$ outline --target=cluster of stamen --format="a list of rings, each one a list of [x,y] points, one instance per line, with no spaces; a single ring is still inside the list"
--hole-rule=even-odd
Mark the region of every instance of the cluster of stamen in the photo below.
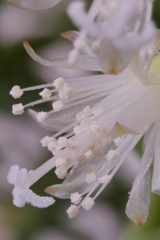
[[[107,174],[103,173],[103,169],[107,163],[116,166],[117,160],[118,162],[119,152],[115,149],[120,147],[124,138],[120,137],[113,139],[110,135],[109,137],[112,127],[106,124],[106,118],[103,119],[103,113],[105,110],[105,106],[98,106],[96,109],[88,105],[76,114],[73,128],[69,132],[61,131],[50,137],[48,135],[41,140],[42,147],[47,147],[49,151],[51,151],[55,159],[55,173],[59,179],[67,178],[68,174],[72,173],[72,168],[84,164],[86,166],[84,170],[83,180],[87,185],[91,184],[92,186],[91,191],[83,198],[84,193],[73,192],[70,196],[72,204],[67,211],[70,218],[72,218],[76,216],[81,206],[88,211],[94,206],[94,202],[99,194],[112,178],[111,169],[112,171],[113,166]],[[52,84],[48,84],[31,88],[22,89],[13,87],[11,91],[12,96],[16,98],[25,91],[44,88],[40,93],[40,95],[44,99],[36,101],[35,104],[56,99],[53,103],[54,112],[61,110],[61,103],[64,107],[67,101],[74,99],[73,88],[69,86],[63,78],[58,78]],[[91,141],[87,147],[82,148],[83,144],[71,137],[76,136],[78,141],[80,135],[85,135],[88,130],[91,135]],[[48,118],[48,112],[39,112],[37,115],[37,121],[42,122]],[[21,190],[14,190],[14,198],[18,199],[25,194]],[[101,158],[105,160],[102,166],[97,164],[94,159],[96,158]],[[25,106],[19,103],[19,107],[23,108],[34,105],[34,102]],[[105,154],[105,147],[112,142],[112,146]],[[92,193],[96,190],[99,185],[102,185],[96,194],[92,197]],[[27,196],[27,191],[31,191],[27,186],[25,195]],[[66,151],[66,155],[61,155],[62,151]],[[32,202],[25,197],[25,202]],[[14,114],[19,114],[20,110],[14,112]],[[17,189],[17,185],[14,181],[15,189]],[[50,90],[51,86],[55,89]],[[39,198],[37,196],[33,199]],[[48,203],[50,202],[50,197]],[[29,174],[27,174],[28,178]],[[10,180],[10,182],[14,182]]]
[[[53,82],[53,84],[48,84],[36,87],[22,89],[18,86],[14,86],[10,92],[11,95],[15,98],[19,98],[23,95],[24,91],[36,90],[37,89],[44,88],[42,92],[39,93],[43,100],[39,100],[31,103],[30,104],[22,105],[22,103],[16,104],[12,106],[12,112],[14,115],[18,115],[23,113],[24,112],[24,108],[32,106],[48,101],[53,101],[53,102],[52,106],[54,111],[59,111],[64,108],[65,102],[65,101],[70,99],[72,98],[74,93],[72,88],[68,86],[68,85],[62,77],[60,77]],[[47,113],[42,111],[37,114],[37,119],[39,122],[43,122],[46,118],[47,120]],[[51,90],[45,87],[53,87],[56,89]]]

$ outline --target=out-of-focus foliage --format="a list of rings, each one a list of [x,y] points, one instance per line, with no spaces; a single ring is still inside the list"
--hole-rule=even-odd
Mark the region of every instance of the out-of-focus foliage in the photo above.
[[[57,200],[55,204],[47,209],[37,209],[29,206],[19,209],[12,205],[11,187],[8,187],[5,192],[0,194],[0,239],[13,240],[49,240],[53,239],[58,240],[120,240],[148,240],[152,239],[156,240],[160,240],[160,213],[159,215],[160,200],[159,196],[152,195],[150,214],[146,224],[141,227],[134,225],[125,215],[124,211],[131,185],[125,183],[122,178],[116,178],[103,193],[96,203],[99,207],[89,213],[81,212],[74,221],[67,218],[66,210],[70,204],[69,201]],[[43,54],[46,47],[52,45],[55,52],[59,55],[53,55],[52,58],[66,55],[63,51],[63,45],[56,45],[61,38],[59,35],[63,31],[76,29],[67,16],[65,12],[66,7],[69,1],[65,0],[54,8],[40,12],[26,11],[16,8],[5,1],[0,1],[0,115],[6,116],[0,120],[5,122],[5,119],[14,119],[13,128],[17,127],[16,135],[12,128],[3,139],[0,138],[0,144],[4,143],[5,138],[6,144],[0,145],[0,164],[4,165],[9,159],[3,154],[5,147],[11,162],[8,163],[8,167],[22,160],[20,156],[14,159],[15,151],[7,143],[8,136],[8,143],[12,133],[12,143],[14,144],[20,136],[24,140],[18,145],[16,145],[17,149],[22,147],[21,144],[27,149],[28,144],[27,131],[25,134],[25,125],[20,128],[14,124],[16,120],[18,124],[26,118],[30,120],[24,124],[31,126],[33,135],[37,135],[36,131],[41,131],[40,126],[35,129],[34,125],[30,124],[32,120],[26,114],[22,117],[12,116],[11,111],[12,104],[19,103],[19,100],[15,100],[8,94],[13,85],[19,85],[25,87],[40,84],[49,79],[44,79],[46,72],[46,68],[41,66],[33,61],[26,53],[23,47],[22,40],[28,39],[36,51]],[[33,186],[35,192],[42,195],[46,194],[41,190],[57,181],[53,171]],[[37,155],[37,159],[33,158],[27,160],[34,163],[33,166],[37,166],[51,156],[45,149],[43,154]],[[160,0],[156,0],[155,3],[153,15],[156,24],[160,29]],[[21,100],[24,104],[38,98],[37,92],[31,92],[24,95]],[[48,69],[50,80],[53,80],[57,70],[52,70]],[[72,49],[66,40],[59,42],[65,45],[67,49]],[[101,209],[105,208],[106,216],[101,216]],[[112,220],[115,224],[113,228],[107,227]],[[39,152],[40,143],[38,147],[31,151]],[[40,133],[42,139],[46,132]],[[42,107],[50,107],[48,103]],[[50,51],[46,51],[46,59],[49,52]],[[29,157],[35,155],[30,152]],[[102,228],[101,221],[105,222]],[[88,6],[92,1],[87,1]],[[29,19],[30,25],[26,24]],[[68,70],[67,74],[72,75]],[[27,151],[23,153],[27,156]],[[43,75],[39,74],[44,71]],[[79,74],[78,72],[73,74]]]

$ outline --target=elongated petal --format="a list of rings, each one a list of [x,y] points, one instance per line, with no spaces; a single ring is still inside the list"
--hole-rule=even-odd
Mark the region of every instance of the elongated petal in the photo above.
[[[29,113],[36,121],[38,123],[43,127],[46,129],[56,132],[61,130],[61,129],[65,127],[72,122],[70,121],[72,120],[64,122],[59,119],[59,122],[58,119],[52,119],[52,121],[49,120],[51,119],[47,119],[42,122],[39,122],[37,119],[37,112],[31,109],[29,109],[28,113],[29,111]]]
[[[100,157],[96,156],[92,159],[86,160],[82,163],[77,163],[69,173],[68,175],[62,184],[51,186],[44,190],[51,195],[55,196],[59,198],[69,198],[72,192],[78,192],[82,195],[83,195],[89,192],[95,185],[95,189],[98,185],[97,182],[88,184],[85,180],[86,168],[89,164],[94,164],[96,167],[96,174],[97,178],[101,177],[105,175],[108,175],[113,168],[114,170],[114,168],[121,159],[121,157],[114,160],[108,161],[107,161],[105,157],[109,150],[114,149],[115,145],[113,142],[109,142],[107,147],[105,147],[104,151]],[[123,143],[123,147],[120,147],[122,151],[121,152],[123,157],[126,153],[128,151],[130,152],[133,147],[130,150],[130,144],[134,138],[135,137],[128,137]]]
[[[94,158],[90,159],[87,160],[82,163],[77,163],[72,169],[69,173],[64,181],[61,185],[54,185],[47,188],[46,191],[48,193],[59,198],[69,198],[72,192],[78,192],[83,195],[84,194],[90,191],[94,183],[87,184],[89,183],[85,182],[86,168],[89,164],[93,164],[96,166],[96,170],[100,169],[103,164],[105,164],[106,160],[105,156],[110,147],[112,147],[112,144],[109,144],[106,148],[103,153],[100,157],[96,156]],[[116,162],[112,161],[114,162],[107,163],[109,164],[106,167],[106,173],[111,171],[111,169],[115,166]]]
[[[61,1],[62,0],[9,0],[7,1],[18,7],[26,9],[36,10],[40,10],[47,9],[52,7]]]
[[[139,79],[143,84],[147,84],[148,81],[149,83],[149,75],[150,73],[147,74],[147,72],[151,64],[153,58],[158,52],[160,48],[160,30],[157,30],[156,35],[152,43],[145,47],[139,52],[134,56],[130,66],[133,72]],[[153,79],[152,77],[151,81]]]
[[[134,222],[139,225],[140,225],[144,224],[147,218],[149,210],[150,198],[150,168],[152,161],[154,152],[155,136],[155,135],[157,131],[158,125],[157,123],[153,125],[155,126],[151,126],[152,130],[149,136],[141,163],[140,169],[136,178],[134,182],[132,190],[127,204],[126,211],[127,216]]]
[[[142,179],[141,178],[137,187],[136,185],[136,190],[132,191],[129,199],[127,204],[126,211],[126,215],[135,223],[141,226],[143,224],[144,224],[148,216],[149,207],[150,201],[150,171],[148,170],[145,174]]]
[[[60,131],[61,130],[69,125],[75,121],[76,121],[76,115],[79,111],[80,113],[84,107],[89,105],[91,107],[95,105],[97,103],[102,100],[102,98],[98,98],[98,96],[96,100],[86,101],[84,101],[84,103],[74,106],[69,107],[58,112],[48,113],[48,117],[43,122],[39,122],[37,119],[37,112],[31,109],[29,109],[29,113],[40,125],[46,129],[56,132]]]
[[[154,160],[154,168],[153,172],[152,185],[152,192],[157,193],[155,194],[160,194],[160,124],[157,132],[155,147]]]
[[[31,47],[28,42],[29,41],[24,41],[24,46],[27,52],[31,57],[33,59],[41,64],[45,66],[52,67],[56,67],[74,69],[84,70],[95,71],[102,71],[96,59],[96,58],[90,56],[84,55],[80,55],[75,63],[73,64],[72,65],[68,63],[68,58],[63,58],[57,59],[50,61],[51,60],[46,60],[38,56]]]

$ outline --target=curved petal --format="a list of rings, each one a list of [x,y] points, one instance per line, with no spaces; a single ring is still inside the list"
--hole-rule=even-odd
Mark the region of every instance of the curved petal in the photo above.
[[[72,192],[79,192],[82,196],[88,192],[92,189],[92,191],[95,186],[95,190],[99,184],[99,183],[95,182],[89,184],[85,182],[86,169],[87,165],[92,164],[96,165],[96,176],[97,178],[102,177],[109,174],[120,162],[120,166],[126,157],[126,153],[127,154],[131,151],[137,142],[135,143],[135,138],[134,136],[130,136],[125,139],[123,143],[123,147],[121,146],[118,148],[121,153],[121,155],[116,159],[112,161],[107,161],[105,157],[109,150],[111,150],[115,149],[115,145],[113,141],[111,140],[108,144],[103,151],[102,155],[99,157],[95,156],[94,158],[87,160],[86,160],[82,163],[77,163],[71,170],[62,184],[50,186],[45,191],[51,195],[60,198],[69,198]],[[139,141],[139,137],[138,135],[138,139]],[[133,145],[134,142],[134,146]]]
[[[56,185],[51,186],[44,190],[48,193],[53,196],[60,198],[70,198],[71,193],[75,192],[79,192],[82,196],[83,195],[90,191],[90,190],[95,183],[89,184],[86,182],[85,181],[86,169],[87,165],[91,164],[95,164],[96,166],[96,170],[100,169],[103,163],[104,165],[106,160],[105,156],[111,145],[109,145],[105,150],[101,156],[97,158],[97,156],[92,159],[86,161],[82,163],[79,163],[73,167],[62,184]],[[114,162],[110,163],[109,163],[105,170],[107,173],[107,169],[109,171],[115,166],[113,166]]]
[[[36,122],[46,129],[48,129],[48,130],[56,132],[59,131],[64,128],[72,122],[73,121],[68,121],[64,122],[59,119],[59,122],[58,119],[55,118],[55,121],[53,118],[51,122],[48,118],[42,122],[39,122],[37,119],[37,112],[31,109],[28,110],[28,111],[30,115],[34,118]]]
[[[141,163],[140,169],[136,178],[134,182],[133,186],[126,208],[126,213],[129,218],[134,222],[139,225],[143,225],[146,220],[148,215],[149,210],[150,198],[150,168],[153,158],[154,152],[155,136],[157,131],[158,125],[156,122],[149,130],[150,134],[149,134],[146,146],[143,157]]]
[[[84,109],[84,107],[89,105],[91,107],[93,106],[102,100],[104,98],[98,98],[98,96],[96,100],[84,101],[84,103],[77,105],[73,107],[72,106],[57,112],[52,112],[48,113],[48,117],[43,122],[39,122],[37,119],[37,112],[31,109],[28,110],[29,114],[43,127],[51,131],[57,132],[68,126],[76,121],[76,114]]]
[[[139,79],[143,84],[147,84],[148,80],[148,75],[149,74],[148,70],[154,57],[158,52],[160,48],[160,30],[157,30],[156,35],[152,43],[145,47],[134,56],[131,62],[130,66],[133,72]],[[148,72],[148,74],[146,73]]]
[[[160,123],[159,126],[157,133],[155,147],[154,162],[153,176],[152,181],[152,192],[157,193],[155,194],[160,194]]]
[[[33,10],[41,10],[50,8],[59,3],[62,0],[9,0],[7,1],[14,5],[21,8]]]
[[[45,66],[52,67],[56,67],[72,69],[84,70],[95,71],[102,71],[102,70],[99,65],[96,58],[90,56],[84,55],[80,55],[75,63],[71,65],[68,61],[68,58],[63,58],[57,59],[50,61],[51,60],[46,60],[38,56],[31,47],[28,42],[28,41],[25,40],[24,42],[24,46],[27,52],[31,57],[33,59],[41,64]]]

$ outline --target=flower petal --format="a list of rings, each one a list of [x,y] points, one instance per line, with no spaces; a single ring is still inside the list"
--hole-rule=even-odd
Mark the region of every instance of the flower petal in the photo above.
[[[107,40],[107,38],[106,38],[101,41],[100,50],[99,54],[98,55],[98,62],[104,73],[113,74],[117,74],[123,71],[127,66],[131,60],[133,53],[125,52],[123,48],[122,50],[115,47],[111,41]]]
[[[24,46],[27,52],[31,57],[33,59],[41,64],[45,66],[52,67],[56,67],[74,69],[84,70],[95,71],[102,71],[102,70],[99,65],[96,59],[96,58],[90,56],[84,55],[80,55],[75,63],[71,65],[68,61],[68,58],[63,58],[57,59],[50,61],[51,60],[46,60],[38,56],[31,47],[28,42],[28,41],[25,40],[24,42]]]
[[[76,114],[82,111],[84,107],[89,105],[91,107],[102,100],[102,98],[98,98],[98,96],[96,100],[84,101],[84,103],[78,105],[78,103],[74,106],[68,106],[67,108],[57,112],[52,112],[48,113],[48,117],[42,122],[39,122],[37,119],[37,112],[31,109],[28,110],[29,113],[36,121],[38,123],[43,127],[46,129],[56,132],[57,132],[68,126],[76,121]]]
[[[26,9],[36,10],[40,10],[47,9],[52,7],[61,1],[62,0],[9,0],[7,1],[18,7]]]
[[[90,191],[90,189],[94,186],[92,185],[96,183],[92,183],[88,184],[89,183],[85,182],[86,168],[88,165],[93,164],[96,166],[96,171],[98,171],[102,166],[102,165],[106,163],[106,159],[105,156],[110,148],[112,147],[113,143],[107,146],[99,158],[97,155],[90,159],[88,159],[81,163],[82,162],[77,162],[70,172],[68,174],[66,178],[62,184],[58,185],[54,185],[47,188],[46,191],[48,193],[59,198],[69,198],[72,192],[78,192],[82,195],[83,195]],[[105,172],[108,173],[109,173],[116,164],[116,162],[112,161],[108,163],[108,164],[105,168]]]
[[[56,119],[52,119],[51,122],[49,118],[48,120],[48,118],[41,122],[40,123],[37,119],[37,112],[31,109],[28,110],[28,111],[31,116],[36,120],[36,122],[46,129],[48,129],[48,130],[56,132],[61,130],[61,129],[65,127],[69,124],[70,124],[71,120],[70,122],[65,121],[67,122],[64,122],[59,119],[61,121],[57,121],[59,120],[55,118]],[[54,114],[57,115],[57,113]]]
[[[156,35],[152,43],[145,47],[134,56],[133,58],[130,66],[133,72],[139,79],[143,84],[147,84],[149,76],[147,75],[149,74],[148,70],[154,57],[158,52],[160,48],[160,30],[157,30]]]
[[[160,194],[160,124],[157,132],[157,133],[155,145],[154,163],[153,175],[152,182],[152,192],[157,193],[155,194]]]
[[[146,221],[148,214],[149,210],[150,198],[150,168],[152,161],[154,152],[155,136],[155,135],[157,131],[158,125],[157,123],[153,125],[152,125],[149,130],[149,134],[146,146],[143,157],[141,163],[140,169],[136,178],[134,182],[126,208],[126,213],[129,218],[134,222],[139,225],[141,225]]]
[[[146,131],[152,123],[159,119],[160,117],[160,97],[159,93],[160,91],[160,87],[156,85],[155,87],[150,87],[150,86],[142,88],[141,90],[143,94],[142,96],[137,99],[135,97],[135,101],[128,107],[127,107],[118,120],[119,123],[135,131],[136,132],[142,133]],[[139,116],[136,119],[135,116]],[[139,88],[143,86],[142,84]]]

